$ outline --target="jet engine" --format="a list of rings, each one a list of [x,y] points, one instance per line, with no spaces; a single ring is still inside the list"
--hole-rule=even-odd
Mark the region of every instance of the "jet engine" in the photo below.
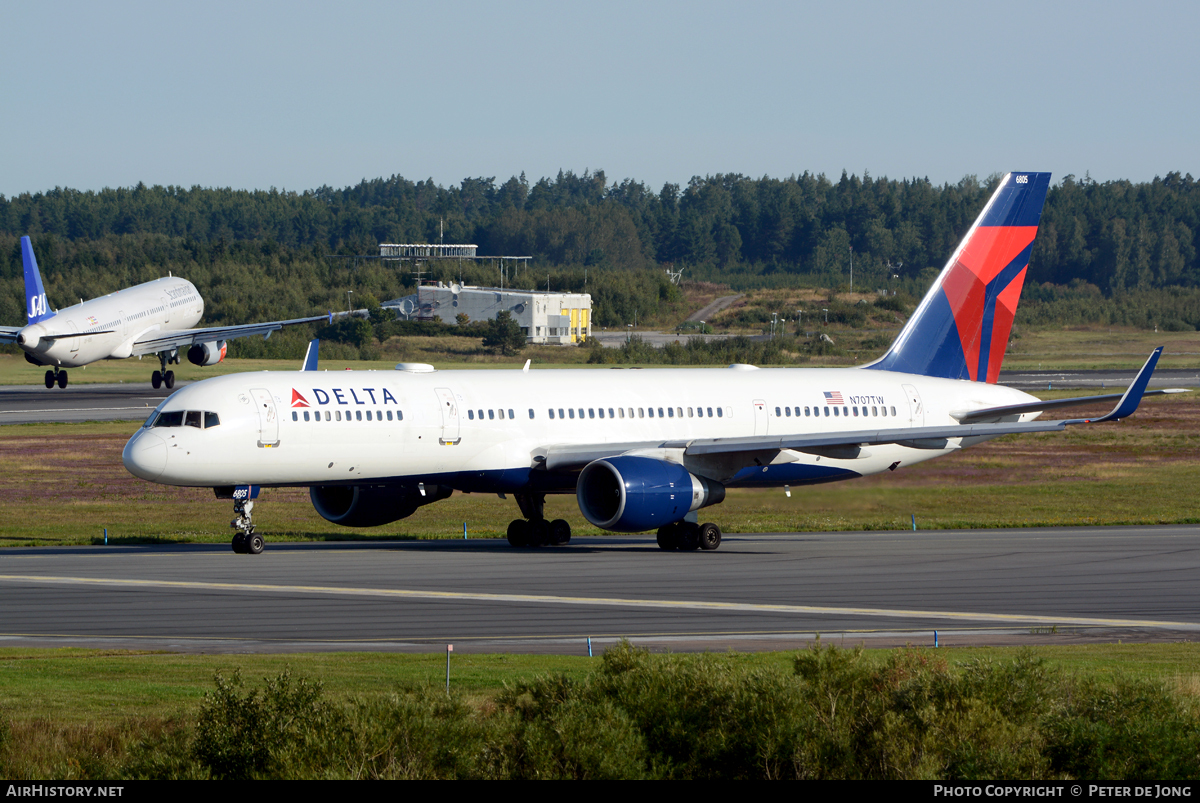
[[[227,350],[227,341],[218,341],[195,344],[187,351],[187,357],[190,362],[199,366],[208,366],[217,364],[225,358]]]
[[[582,470],[577,483],[577,501],[582,514],[592,524],[605,530],[625,532],[641,532],[682,520],[688,512],[723,501],[726,489],[721,484],[694,476],[680,465],[662,460],[632,455],[626,455],[591,462]]]
[[[317,513],[329,522],[343,526],[358,527],[379,526],[410,516],[421,506],[449,497],[453,488],[437,485],[418,487],[395,485],[357,485],[353,486],[310,486],[310,498]]]

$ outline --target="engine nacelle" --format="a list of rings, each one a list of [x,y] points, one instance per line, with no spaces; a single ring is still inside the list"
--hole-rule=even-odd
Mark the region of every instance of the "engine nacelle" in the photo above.
[[[192,345],[187,354],[188,361],[199,366],[208,366],[217,364],[225,358],[227,350],[227,341],[209,342]]]
[[[365,485],[361,486],[310,486],[310,498],[317,513],[329,522],[343,526],[358,527],[369,527],[382,525],[410,516],[421,506],[449,497],[453,491],[449,486],[426,485],[423,496],[419,487],[395,485]]]
[[[723,501],[726,492],[723,485],[693,475],[680,465],[652,458],[627,455],[592,462],[583,469],[577,483],[577,502],[584,517],[594,525],[606,530],[624,532],[639,532],[654,529],[681,520],[691,511]]]

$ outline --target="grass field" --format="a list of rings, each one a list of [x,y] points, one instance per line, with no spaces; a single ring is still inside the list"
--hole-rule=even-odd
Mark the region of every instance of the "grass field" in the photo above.
[[[50,720],[62,724],[118,722],[130,718],[163,718],[194,712],[204,694],[212,690],[214,673],[240,671],[247,683],[253,685],[289,669],[294,675],[322,681],[331,697],[342,699],[382,696],[405,684],[445,684],[445,654],[346,653],[210,655],[69,649],[47,650],[0,648],[0,713],[12,721]],[[1200,703],[1200,643],[1122,644],[1038,647],[1033,653],[1053,666],[1103,679],[1126,677],[1161,682]],[[451,661],[451,686],[477,704],[519,682],[552,673],[580,679],[596,667],[597,659],[570,655],[454,654]],[[1007,647],[946,647],[935,652],[953,665],[981,657],[1005,662],[1027,648]],[[789,670],[796,650],[760,653],[723,653],[739,668]],[[890,650],[870,650],[871,660],[884,661]]]

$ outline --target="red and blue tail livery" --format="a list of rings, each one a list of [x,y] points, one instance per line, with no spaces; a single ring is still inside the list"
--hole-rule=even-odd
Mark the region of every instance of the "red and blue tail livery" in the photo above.
[[[1011,173],[1007,174],[890,350],[867,368],[936,377],[996,383],[1013,322],[1048,188],[1050,173]]]

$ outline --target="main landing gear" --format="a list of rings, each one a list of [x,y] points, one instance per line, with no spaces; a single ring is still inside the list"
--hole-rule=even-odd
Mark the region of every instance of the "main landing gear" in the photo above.
[[[527,519],[515,519],[509,524],[507,534],[510,545],[514,547],[534,547],[548,545],[564,545],[570,542],[571,528],[567,521],[560,519],[547,522],[544,517],[544,494],[514,494],[515,498],[522,513]]]
[[[180,361],[178,350],[177,349],[167,352],[161,352],[158,354],[160,361],[161,370],[154,371],[151,376],[151,384],[154,389],[159,389],[163,384],[168,389],[172,389],[175,382],[175,375],[172,371],[167,370],[166,366],[170,363],[178,364]]]
[[[56,383],[60,389],[66,389],[68,382],[68,375],[67,371],[55,367],[50,370],[47,370],[45,376],[45,385],[47,389],[53,388]]]
[[[661,549],[671,551],[689,551],[698,549],[715,550],[720,546],[722,535],[720,528],[716,524],[708,523],[701,525],[694,522],[680,521],[661,527],[657,532],[657,543]]]
[[[255,503],[251,500],[236,499],[234,503],[235,518],[231,522],[231,526],[239,531],[233,538],[231,544],[234,552],[240,554],[260,554],[264,550],[265,541],[262,536],[254,532],[255,528],[252,519],[252,510]]]

